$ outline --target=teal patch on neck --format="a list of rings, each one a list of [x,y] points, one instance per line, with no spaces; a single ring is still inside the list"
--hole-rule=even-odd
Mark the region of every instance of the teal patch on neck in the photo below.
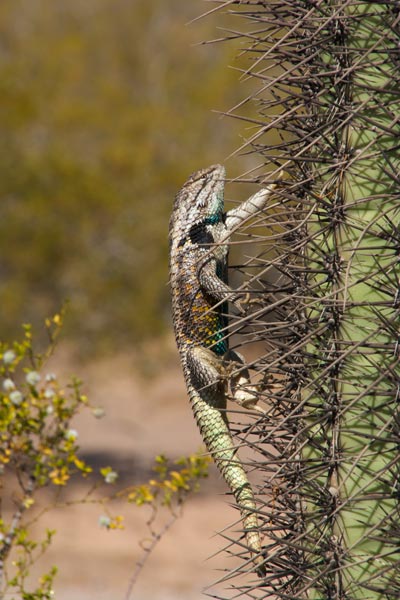
[[[220,212],[216,212],[204,219],[204,223],[208,225],[214,225],[220,222],[221,222],[221,218],[222,216]]]
[[[208,205],[209,212],[210,218],[217,217],[219,221],[222,216],[224,209],[224,193],[222,189],[218,192],[213,194]]]

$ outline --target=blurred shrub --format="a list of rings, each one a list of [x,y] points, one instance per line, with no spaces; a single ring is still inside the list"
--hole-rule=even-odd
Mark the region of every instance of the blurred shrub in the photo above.
[[[73,419],[89,405],[87,397],[81,391],[80,382],[74,379],[66,385],[62,385],[57,375],[46,370],[46,361],[54,349],[56,339],[62,325],[62,314],[57,314],[45,322],[50,343],[44,352],[38,354],[32,341],[31,327],[25,326],[24,339],[8,344],[0,341],[0,598],[13,597],[16,592],[22,600],[48,600],[54,597],[53,584],[58,567],[54,566],[35,580],[31,571],[37,571],[39,558],[50,548],[56,531],[48,529],[40,531],[37,526],[42,516],[51,509],[60,506],[68,511],[68,506],[83,503],[97,504],[101,512],[97,523],[93,522],[93,527],[101,526],[111,530],[123,529],[124,516],[114,513],[115,501],[128,511],[130,504],[137,507],[146,506],[150,511],[145,515],[150,543],[143,549],[129,582],[129,594],[151,552],[178,518],[185,503],[199,489],[201,480],[207,477],[210,459],[207,455],[195,454],[171,462],[162,455],[155,458],[154,475],[149,481],[122,489],[114,487],[119,475],[109,466],[100,469],[100,477],[93,479],[92,468],[79,457],[78,434],[73,425]],[[71,496],[72,484],[78,473],[88,479],[87,486]],[[54,492],[66,488],[69,494],[40,494],[45,490]],[[102,416],[100,409],[92,408],[94,417]],[[168,518],[167,525],[162,524],[166,514]]]
[[[183,0],[135,0],[2,0],[0,7],[0,130],[0,304],[0,326],[5,335],[15,335],[13,323],[41,321],[45,315],[54,312],[66,298],[71,300],[65,332],[79,337],[81,349],[107,348],[161,332],[168,321],[167,226],[173,195],[190,172],[204,165],[225,159],[238,130],[211,114],[211,109],[229,107],[239,99],[233,96],[237,73],[225,67],[233,55],[226,45],[193,47],[195,41],[218,37],[207,19],[197,22],[195,28],[186,26],[186,22],[200,13],[204,5]]]

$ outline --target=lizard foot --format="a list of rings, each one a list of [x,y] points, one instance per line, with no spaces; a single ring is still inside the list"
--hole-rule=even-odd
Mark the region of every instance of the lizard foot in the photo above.
[[[229,377],[231,390],[233,397],[233,401],[238,403],[241,406],[249,410],[254,410],[264,415],[267,414],[265,410],[258,406],[260,394],[257,386],[250,383],[250,375],[243,356],[235,351],[231,350],[230,349],[223,360],[228,361],[226,369]]]
[[[248,410],[253,410],[258,412],[263,415],[267,415],[267,411],[262,408],[258,405],[259,398],[259,394],[256,386],[253,385],[249,386],[248,381],[245,377],[239,377],[234,387],[233,400],[239,404],[239,405]]]

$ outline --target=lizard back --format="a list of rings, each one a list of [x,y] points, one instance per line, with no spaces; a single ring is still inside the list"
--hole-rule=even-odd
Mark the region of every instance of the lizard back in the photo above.
[[[209,261],[215,260],[217,273],[222,281],[227,281],[226,265],[227,255],[227,245],[221,242],[225,236],[223,187],[224,189],[225,169],[219,165],[215,165],[196,172],[187,181],[176,197],[170,223],[169,235],[170,243],[170,270],[173,319],[177,343],[180,350],[192,346],[199,345],[209,348],[218,356],[224,355],[228,348],[225,329],[227,325],[226,313],[227,309],[226,302],[217,303],[213,297],[202,289],[199,280],[199,273]]]

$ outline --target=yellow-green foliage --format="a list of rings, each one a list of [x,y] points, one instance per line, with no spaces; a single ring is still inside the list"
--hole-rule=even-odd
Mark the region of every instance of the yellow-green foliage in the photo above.
[[[224,109],[239,100],[233,89],[238,75],[225,65],[233,61],[234,50],[226,45],[194,47],[195,42],[219,36],[210,20],[200,21],[191,27],[185,24],[203,8],[183,0],[134,0],[32,0],[26,1],[2,0],[0,7],[0,89],[1,99],[0,122],[0,211],[1,330],[8,335],[15,335],[14,322],[40,322],[45,315],[53,313],[67,297],[71,300],[66,332],[90,336],[90,349],[96,341],[108,345],[160,332],[168,316],[167,234],[168,218],[174,193],[192,170],[225,159],[237,141],[237,129],[210,113],[214,109]]]
[[[34,505],[38,490],[48,486],[63,486],[67,484],[72,474],[78,472],[86,476],[92,469],[78,457],[77,433],[70,422],[87,402],[87,398],[81,393],[79,381],[73,380],[65,387],[61,385],[56,375],[45,371],[44,362],[53,349],[57,335],[62,325],[62,314],[57,314],[46,322],[50,343],[47,353],[39,355],[33,350],[31,327],[25,326],[24,340],[10,344],[0,343],[0,591],[0,597],[7,591],[18,591],[24,600],[38,600],[50,598],[56,567],[41,577],[37,589],[27,592],[26,583],[31,566],[48,547],[55,532],[47,529],[41,542],[33,539],[24,519],[26,512]],[[3,511],[12,499],[12,509],[3,515]]]
[[[25,335],[22,342],[15,342],[10,346],[0,342],[0,372],[1,380],[0,403],[0,464],[3,471],[7,465],[9,473],[16,473],[26,493],[24,504],[26,508],[32,503],[31,498],[33,491],[50,484],[65,485],[74,470],[87,474],[92,470],[77,457],[77,433],[70,425],[72,419],[88,401],[80,391],[79,381],[73,380],[65,387],[61,386],[55,374],[39,372],[44,356],[35,355],[32,346],[31,328],[25,325]],[[58,314],[47,322],[49,332],[52,337],[61,325],[62,317]]]
[[[173,501],[181,503],[189,492],[195,492],[199,490],[199,480],[208,476],[208,468],[211,458],[207,455],[196,455],[198,454],[187,457],[183,457],[173,462],[172,468],[167,458],[163,455],[157,456],[154,470],[157,474],[157,478],[149,480],[149,482],[126,490],[128,501],[140,506],[144,504],[153,504],[157,501],[163,505],[171,506]]]
[[[10,344],[0,343],[0,599],[7,593],[18,593],[23,600],[44,600],[53,597],[53,583],[57,570],[56,566],[41,577],[35,586],[29,578],[31,567],[51,544],[55,530],[44,530],[41,541],[32,536],[32,525],[38,522],[40,515],[57,505],[67,508],[70,503],[84,502],[96,503],[103,512],[97,525],[110,529],[123,529],[123,515],[113,515],[113,501],[117,499],[120,510],[122,500],[128,505],[149,506],[153,517],[147,523],[155,545],[163,536],[166,529],[156,533],[154,528],[156,517],[166,509],[172,516],[171,525],[179,516],[179,509],[190,494],[198,490],[200,480],[208,475],[209,456],[193,455],[171,462],[162,455],[155,458],[155,476],[145,483],[121,489],[105,488],[104,484],[114,484],[119,476],[110,465],[100,469],[101,480],[91,480],[92,468],[79,458],[78,433],[71,422],[81,410],[89,407],[88,399],[81,391],[80,382],[74,379],[64,387],[56,375],[46,370],[46,360],[54,349],[56,340],[62,326],[63,316],[60,312],[45,322],[50,343],[46,351],[38,355],[34,348],[31,327],[25,325],[23,339]],[[89,478],[88,487],[81,499],[64,499],[61,505],[51,497],[41,498],[39,512],[35,511],[39,491],[46,487],[60,490],[61,486],[69,487],[73,473]],[[94,417],[99,410],[93,409]],[[151,551],[146,550],[146,559]]]

